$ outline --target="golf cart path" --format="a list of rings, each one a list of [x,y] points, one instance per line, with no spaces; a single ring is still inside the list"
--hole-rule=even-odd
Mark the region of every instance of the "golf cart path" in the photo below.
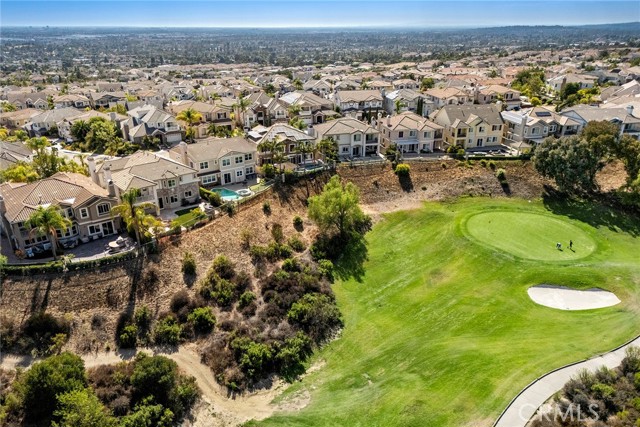
[[[118,352],[102,352],[80,356],[84,362],[86,369],[107,364],[113,364],[132,359],[138,351],[165,356],[175,361],[180,369],[187,374],[196,378],[197,384],[202,392],[202,399],[193,412],[195,416],[192,425],[197,426],[231,426],[238,425],[252,419],[259,420],[266,418],[278,410],[294,410],[304,406],[309,402],[297,402],[292,405],[286,402],[279,405],[271,404],[272,400],[284,391],[287,385],[279,381],[270,388],[243,395],[229,396],[225,388],[217,384],[210,368],[202,363],[198,354],[189,346],[183,346],[172,352],[166,352],[155,349],[126,350]],[[27,368],[39,360],[29,356],[3,355],[0,365],[3,369]]]
[[[554,394],[558,391],[573,377],[580,371],[584,369],[593,371],[602,366],[613,368],[618,367],[625,356],[626,348],[634,346],[640,346],[640,336],[605,354],[551,371],[533,382],[520,392],[511,402],[492,426],[497,427],[524,427],[542,405]]]

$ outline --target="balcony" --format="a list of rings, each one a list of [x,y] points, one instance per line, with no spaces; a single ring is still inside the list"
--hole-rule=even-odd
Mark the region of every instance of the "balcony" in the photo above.
[[[142,195],[136,198],[135,203],[136,204],[151,202],[155,202],[155,199],[152,193],[148,195]]]

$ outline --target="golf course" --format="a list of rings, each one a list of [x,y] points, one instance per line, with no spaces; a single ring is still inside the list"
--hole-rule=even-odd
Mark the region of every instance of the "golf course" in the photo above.
[[[559,366],[610,350],[640,333],[640,226],[637,219],[591,203],[588,209],[560,201],[533,201],[510,199],[465,198],[449,203],[426,202],[421,209],[386,214],[366,236],[368,252],[363,277],[336,281],[334,289],[345,324],[342,334],[319,351],[311,362],[316,368],[278,398],[286,401],[304,392],[310,395],[309,405],[299,411],[283,412],[250,425],[272,426],[490,426],[513,397],[533,379]],[[569,311],[546,307],[532,302],[526,290],[541,283],[584,290],[598,287],[614,293],[622,302],[602,309]]]

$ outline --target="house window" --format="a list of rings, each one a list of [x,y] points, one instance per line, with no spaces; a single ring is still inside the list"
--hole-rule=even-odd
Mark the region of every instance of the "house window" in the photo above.
[[[423,135],[424,138],[428,138],[430,137],[429,132],[424,132]]]
[[[341,147],[341,152],[344,154],[348,154],[349,152],[350,151],[348,146],[345,146]]]
[[[213,175],[209,175],[202,177],[202,183],[205,184],[213,183],[217,181],[216,175],[212,174]]]
[[[80,217],[83,219],[88,217],[89,216],[88,209],[86,208],[81,208],[80,211]]]
[[[556,130],[556,125],[551,125],[550,128],[550,132],[555,132]]]
[[[248,161],[252,160],[253,156],[252,158],[252,153],[248,153],[250,154],[245,154],[244,156],[244,160],[247,161]]]
[[[243,157],[241,156],[237,156],[239,157],[235,157],[235,164],[238,164],[243,162]]]
[[[178,201],[178,199],[177,195],[171,195],[170,198],[170,202],[171,204],[179,202]]]
[[[415,137],[416,135],[416,131],[411,130],[410,132],[409,130],[409,136],[411,137]]]
[[[354,142],[360,142],[361,140],[362,135],[360,134],[354,134],[353,139]]]
[[[94,235],[100,233],[101,231],[101,226],[99,225],[91,225],[88,227],[88,231],[90,235]]]
[[[249,166],[251,167],[247,167],[245,171],[246,174],[249,175],[254,173],[254,170],[253,166]]]
[[[405,137],[404,136],[404,132],[403,131],[399,131],[398,137],[401,138]]]
[[[236,176],[239,177],[243,176],[243,172],[242,170],[238,170],[237,172],[236,170]]]
[[[188,190],[190,191],[185,191],[184,193],[184,197],[187,198],[193,197],[192,196],[192,191]]]
[[[65,215],[69,218],[71,218],[75,215],[73,215],[73,210],[71,208],[67,208],[66,213],[67,211],[67,215]]]
[[[548,127],[545,126],[543,130],[543,133],[546,134],[548,133]]]
[[[500,131],[502,127],[502,125],[493,125],[492,127],[492,131]]]
[[[168,188],[172,188],[176,186],[176,180],[174,179],[170,179],[166,182],[168,183]]]
[[[223,159],[222,162],[222,166],[229,166],[230,164],[230,159]]]
[[[483,133],[485,130],[485,128],[481,126],[481,127],[478,128],[478,132],[481,133]]]
[[[98,215],[101,216],[108,214],[110,211],[110,205],[106,203],[104,204],[99,204],[97,207]]]
[[[295,146],[294,144],[290,144],[289,147],[289,152],[294,152],[295,150]]]
[[[209,164],[206,160],[205,162],[201,162],[199,166],[200,170],[207,169],[209,168]]]
[[[532,128],[531,132],[532,134],[533,135],[537,134],[539,129],[537,128]]]

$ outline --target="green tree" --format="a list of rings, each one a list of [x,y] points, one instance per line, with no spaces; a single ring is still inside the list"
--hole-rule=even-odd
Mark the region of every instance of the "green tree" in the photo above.
[[[61,421],[52,423],[52,427],[116,427],[117,421],[109,412],[102,403],[90,389],[77,389],[58,396],[58,408],[53,415]]]
[[[8,168],[4,170],[0,171],[0,182],[33,182],[39,179],[39,175],[34,169],[32,164],[20,161],[14,164]]]
[[[150,404],[148,401],[144,403],[136,406],[134,412],[122,418],[119,427],[173,427],[174,413],[169,409],[160,404],[154,405]]]
[[[423,78],[420,85],[420,90],[423,91],[433,88],[435,86],[435,82],[433,78]]]
[[[586,193],[597,189],[597,184],[595,178],[596,174],[604,165],[602,157],[598,156],[587,141],[579,136],[571,136],[559,139],[548,138],[535,150],[534,163],[536,169],[541,175],[554,179],[560,190],[569,193]]]
[[[27,140],[28,138],[28,134],[26,131],[19,129],[21,130],[17,130],[14,132],[14,136],[18,139],[16,140],[23,142]]]
[[[633,182],[637,180],[640,184],[640,141],[628,135],[624,135],[617,144],[615,148],[616,155],[624,164],[627,175],[627,185],[633,188]]]
[[[354,184],[350,182],[345,185],[342,183],[339,176],[334,175],[324,187],[322,193],[309,199],[309,217],[316,222],[320,229],[324,232],[336,231],[341,238],[348,238],[353,232],[358,232],[368,219],[359,206],[359,190]]]
[[[194,140],[194,133],[192,129],[193,125],[202,121],[202,114],[192,108],[187,108],[179,113],[176,117],[176,119],[185,122],[187,125],[187,134],[192,143]]]
[[[244,114],[249,106],[250,102],[247,98],[239,97],[236,103],[231,107],[235,110],[236,114],[235,120],[239,127],[244,127]]]
[[[287,315],[288,320],[292,323],[298,325],[317,342],[327,338],[330,333],[343,325],[339,309],[328,295],[314,293],[316,294],[306,294],[298,301],[292,305]]]
[[[315,142],[311,141],[300,141],[295,148],[295,153],[302,157],[302,163],[305,164],[307,163],[307,157],[310,153],[312,155],[317,152],[317,148]]]
[[[94,117],[89,120],[89,127],[90,129],[85,136],[85,142],[79,146],[85,151],[104,152],[106,147],[115,140],[118,139],[116,126],[116,124],[101,117]]]
[[[394,103],[395,109],[395,113],[398,114],[401,112],[402,108],[403,108],[407,105],[400,99],[396,99],[396,100]]]
[[[48,358],[33,365],[18,382],[16,388],[20,396],[27,420],[32,422],[48,419],[52,416],[58,403],[57,397],[72,391],[85,389],[87,382],[82,358],[69,353],[63,353]]]
[[[144,356],[136,360],[133,372],[130,379],[136,398],[141,401],[147,397],[152,396],[155,402],[166,406],[170,406],[172,392],[176,384],[178,375],[176,362],[163,356]]]
[[[32,238],[35,235],[46,236],[51,243],[54,260],[57,259],[57,229],[64,233],[72,224],[70,220],[63,216],[60,209],[57,205],[50,205],[46,207],[38,206],[25,222],[25,227],[30,230],[29,234]]]
[[[519,91],[530,98],[534,97],[534,96],[539,98],[544,95],[545,85],[545,79],[544,70],[540,68],[528,68],[522,70],[517,73],[515,78],[511,85],[515,89]]]
[[[145,233],[143,232],[142,227],[145,225],[152,225],[156,218],[146,213],[144,209],[155,207],[152,203],[137,203],[137,199],[141,194],[140,189],[133,188],[120,195],[121,203],[111,208],[111,212],[112,216],[119,215],[126,225],[126,226],[134,231],[135,237],[137,242],[142,243],[142,238]]]
[[[322,156],[325,161],[327,160],[338,161],[338,145],[336,141],[331,137],[327,137],[329,138],[324,138],[320,141],[319,141],[317,145],[317,149],[322,153]]]
[[[90,123],[84,120],[76,120],[72,125],[70,130],[71,134],[76,140],[80,142],[84,142],[87,135],[91,129]]]

